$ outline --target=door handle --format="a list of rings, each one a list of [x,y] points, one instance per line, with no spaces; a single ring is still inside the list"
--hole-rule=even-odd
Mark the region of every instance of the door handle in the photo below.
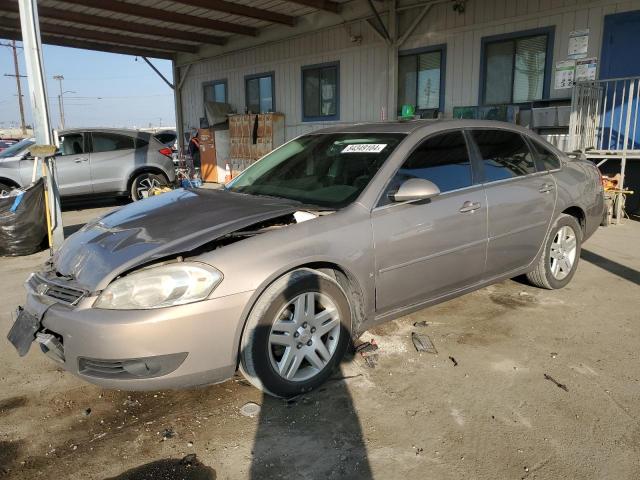
[[[459,210],[459,212],[464,213],[466,213],[473,212],[481,207],[481,206],[479,202],[475,202],[465,201],[463,205]]]
[[[88,158],[84,157],[80,158],[78,158],[74,160],[75,163],[79,163],[88,161]]]
[[[552,191],[554,187],[554,185],[552,184],[546,183],[542,185],[539,190],[540,193],[548,193]]]

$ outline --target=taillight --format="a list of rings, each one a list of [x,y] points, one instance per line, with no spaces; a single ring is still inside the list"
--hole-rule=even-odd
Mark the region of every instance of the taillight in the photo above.
[[[160,149],[159,152],[160,153],[170,158],[172,158],[172,149],[167,147]]]

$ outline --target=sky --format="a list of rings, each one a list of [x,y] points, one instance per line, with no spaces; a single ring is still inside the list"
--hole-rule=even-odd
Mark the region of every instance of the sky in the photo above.
[[[139,128],[153,126],[175,126],[173,91],[142,59],[131,56],[54,46],[43,45],[43,54],[51,121],[54,128],[59,128],[59,109],[58,104],[59,82],[53,79],[53,75],[64,75],[63,88],[64,96],[65,127],[120,127]],[[0,46],[0,128],[18,127],[20,118],[15,78],[3,76],[14,73],[12,48]],[[149,59],[172,83],[171,62],[167,60]],[[31,124],[31,106],[29,102],[27,78],[22,78],[26,123]],[[20,75],[26,75],[22,49],[18,49]],[[0,38],[0,44],[11,43]]]

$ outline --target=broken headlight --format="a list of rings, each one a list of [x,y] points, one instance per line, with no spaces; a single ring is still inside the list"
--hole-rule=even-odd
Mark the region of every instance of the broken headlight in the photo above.
[[[205,264],[183,262],[167,264],[138,271],[116,280],[104,289],[94,304],[94,308],[109,309],[152,309],[196,302],[206,299],[221,281],[223,277],[219,271]]]

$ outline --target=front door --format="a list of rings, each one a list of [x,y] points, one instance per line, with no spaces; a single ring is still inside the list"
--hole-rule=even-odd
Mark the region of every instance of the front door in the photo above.
[[[545,238],[555,205],[556,185],[553,176],[546,171],[537,172],[535,159],[528,145],[519,133],[496,129],[477,129],[470,132],[470,137],[476,145],[482,162],[488,210],[488,242],[485,278],[490,278],[507,273],[527,265],[534,259]]]
[[[80,195],[92,194],[92,190],[89,159],[89,155],[85,139],[85,134],[81,133],[66,133],[60,135],[60,150],[55,159],[58,185],[61,196]]]
[[[482,186],[474,183],[471,163],[465,139],[461,131],[457,130],[431,136],[421,143],[409,156],[390,182],[379,203],[372,213],[376,266],[376,310],[381,314],[436,298],[479,281],[482,277],[485,260],[487,232],[485,195]],[[428,201],[417,203],[393,203],[387,195],[397,190],[401,183],[410,178],[422,178],[430,180],[439,187],[441,194]]]

